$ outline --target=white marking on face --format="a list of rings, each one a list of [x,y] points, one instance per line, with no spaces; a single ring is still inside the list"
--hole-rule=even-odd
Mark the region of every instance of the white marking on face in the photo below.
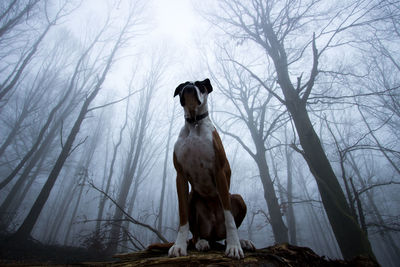
[[[207,106],[207,102],[208,96],[207,89],[206,91],[205,89],[203,94],[200,89],[192,83],[187,85],[182,89],[182,96],[179,97],[185,97],[185,104],[184,109],[185,117],[188,118],[192,118],[195,116],[200,115],[207,111],[208,110]],[[186,86],[193,86],[196,95],[194,98],[192,94],[188,95],[189,94],[184,94],[184,91]]]

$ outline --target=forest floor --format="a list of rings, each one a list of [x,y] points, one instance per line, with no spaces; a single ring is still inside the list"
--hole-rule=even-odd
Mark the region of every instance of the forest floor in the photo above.
[[[288,244],[281,244],[257,250],[253,252],[245,251],[245,259],[237,260],[231,259],[224,256],[224,246],[216,247],[207,252],[197,252],[189,247],[188,256],[176,258],[169,258],[167,255],[167,249],[154,249],[116,255],[112,258],[108,257],[103,254],[94,252],[84,248],[69,247],[52,245],[45,245],[33,240],[26,241],[22,243],[8,242],[6,238],[0,238],[0,266],[50,266],[59,265],[66,266],[70,265],[89,266],[112,266],[116,267],[135,266],[269,266],[356,266],[378,266],[366,258],[359,257],[351,261],[333,260],[318,256],[310,248],[293,246]]]
[[[98,252],[84,248],[56,245],[49,245],[43,244],[38,241],[32,239],[21,242],[17,242],[11,239],[7,236],[0,236],[0,266],[34,266],[69,265],[74,265],[82,262],[93,261],[106,262],[114,259]]]

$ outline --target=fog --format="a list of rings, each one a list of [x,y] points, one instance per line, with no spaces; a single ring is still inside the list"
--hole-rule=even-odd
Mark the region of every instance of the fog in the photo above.
[[[239,238],[252,240],[258,249],[284,242],[313,249],[318,255],[349,259],[360,254],[375,257],[382,266],[397,266],[400,261],[400,197],[398,193],[400,181],[400,7],[397,1],[301,1],[231,0],[205,1],[163,0],[141,1],[8,0],[0,3],[0,234],[19,239],[33,239],[45,244],[88,248],[112,253],[142,250],[152,243],[175,241],[179,224],[178,200],[172,148],[186,119],[178,97],[173,97],[175,89],[181,83],[209,78],[213,87],[208,99],[210,117],[221,137],[232,172],[230,192],[240,194],[246,202],[247,214],[239,230]]]

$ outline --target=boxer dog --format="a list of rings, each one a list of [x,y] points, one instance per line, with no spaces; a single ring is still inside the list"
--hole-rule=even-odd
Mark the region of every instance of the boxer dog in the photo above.
[[[243,249],[256,250],[251,241],[245,240],[239,240],[237,229],[242,222],[246,214],[246,206],[240,194],[229,194],[231,170],[220,137],[208,115],[207,97],[213,90],[209,78],[203,81],[186,82],[179,85],[175,90],[174,97],[179,95],[180,103],[184,110],[185,123],[174,146],[173,161],[177,174],[176,182],[178,198],[180,223],[176,241],[168,253],[170,257],[187,256],[187,241],[190,229],[193,236],[192,240],[197,251],[207,251],[210,247],[210,243],[225,239],[227,244],[225,254],[229,257],[239,259],[244,257]],[[191,191],[189,194],[189,182],[191,186]]]

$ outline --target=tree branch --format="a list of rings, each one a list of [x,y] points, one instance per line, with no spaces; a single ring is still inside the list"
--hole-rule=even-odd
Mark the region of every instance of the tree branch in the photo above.
[[[143,90],[144,89],[140,89],[140,90],[135,91],[124,97],[118,100],[108,103],[104,104],[105,105],[98,106],[88,109],[88,112],[98,109],[103,108],[108,106],[113,105],[125,100],[126,99],[127,99],[131,96]]]
[[[148,229],[157,235],[157,237],[165,243],[168,243],[168,241],[158,230],[147,224],[141,222],[135,219],[126,212],[118,203],[105,192],[94,185],[93,182],[89,182],[89,185],[93,186],[91,187],[93,188],[102,194],[110,200],[129,220],[131,222],[137,225],[139,225],[143,227]]]

